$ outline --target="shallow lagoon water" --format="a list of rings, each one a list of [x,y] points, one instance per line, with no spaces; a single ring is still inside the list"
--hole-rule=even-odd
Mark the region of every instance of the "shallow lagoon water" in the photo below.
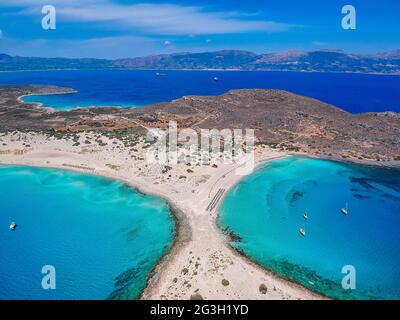
[[[400,171],[357,166],[328,161],[292,157],[267,163],[242,181],[229,192],[221,207],[218,222],[221,228],[228,228],[242,239],[238,242],[231,244],[242,251],[253,260],[280,275],[300,283],[305,286],[333,298],[346,299],[400,299]],[[356,271],[356,290],[344,290],[340,284],[344,275],[341,268],[346,265],[353,265]],[[348,204],[349,212],[347,216],[341,213],[340,209]],[[299,231],[301,227],[306,229],[306,236],[302,237]],[[308,212],[308,221],[303,218],[304,212]]]
[[[148,274],[173,243],[174,223],[169,211],[169,206],[163,199],[142,194],[118,181],[61,170],[11,166],[0,166],[0,299],[99,299],[112,298],[127,299],[137,298],[145,286]],[[41,271],[44,265],[53,265],[56,270],[56,290],[43,290],[41,284],[43,275]],[[18,225],[15,231],[8,231],[9,223],[15,219]]]

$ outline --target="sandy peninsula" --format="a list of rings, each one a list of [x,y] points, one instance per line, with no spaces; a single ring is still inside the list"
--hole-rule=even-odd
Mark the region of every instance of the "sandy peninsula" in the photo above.
[[[164,166],[157,164],[149,165],[145,159],[146,148],[144,138],[138,138],[135,153],[125,147],[121,141],[95,132],[85,132],[76,134],[72,140],[62,139],[35,132],[16,132],[0,134],[0,163],[43,167],[60,168],[122,180],[144,192],[160,196],[168,200],[177,216],[179,227],[176,243],[171,250],[159,263],[148,281],[148,285],[142,295],[142,299],[189,299],[194,296],[200,296],[204,299],[319,299],[324,298],[300,286],[280,278],[253,263],[237,253],[229,246],[227,237],[216,225],[219,204],[223,196],[218,201],[212,200],[222,189],[224,194],[236,183],[240,180],[241,176],[235,174],[235,164],[228,165],[221,163],[217,167],[207,166],[192,166],[189,171],[187,164],[176,165],[166,172]],[[274,159],[288,156],[288,152],[280,152],[264,147],[258,147],[255,152],[256,162],[261,163]],[[267,292],[262,293],[259,289],[263,283],[267,288]],[[229,286],[222,285],[223,278],[229,281]],[[212,209],[208,206],[214,201]]]

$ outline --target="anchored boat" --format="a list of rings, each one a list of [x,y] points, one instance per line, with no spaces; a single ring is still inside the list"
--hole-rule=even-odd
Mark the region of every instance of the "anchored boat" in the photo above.
[[[342,208],[341,207],[341,212],[345,215],[349,214],[348,213],[348,205],[346,202],[346,207]]]
[[[9,227],[10,230],[13,231],[16,229],[17,225],[15,222],[12,222]]]

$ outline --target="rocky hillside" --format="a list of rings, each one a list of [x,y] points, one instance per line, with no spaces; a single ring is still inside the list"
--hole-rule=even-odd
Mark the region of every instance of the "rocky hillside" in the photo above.
[[[400,50],[372,55],[349,54],[342,51],[329,50],[313,51],[289,51],[276,53],[260,54],[238,50],[223,50],[215,52],[193,53],[181,53],[154,55],[143,57],[120,59],[116,60],[94,59],[39,58],[21,57],[14,57],[4,54],[0,54],[0,71],[11,70],[38,70],[61,69],[120,69],[187,70],[221,69],[226,70],[254,70],[324,72],[352,72],[400,74]]]
[[[167,128],[170,120],[177,121],[180,128],[207,129],[220,128],[254,129],[258,145],[263,145],[295,152],[303,152],[314,155],[335,158],[382,161],[392,161],[400,158],[400,113],[367,113],[354,115],[332,106],[313,99],[278,90],[240,90],[232,91],[220,96],[188,96],[166,103],[161,103],[141,108],[122,109],[118,108],[81,108],[69,111],[53,111],[21,103],[16,98],[21,95],[49,90],[53,93],[64,92],[64,88],[30,86],[26,87],[0,87],[0,130],[50,130],[54,132],[68,132],[87,130],[127,131],[144,132],[147,127]]]

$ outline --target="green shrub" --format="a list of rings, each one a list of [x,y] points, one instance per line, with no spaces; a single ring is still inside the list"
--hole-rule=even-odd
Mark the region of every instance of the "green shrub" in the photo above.
[[[268,289],[266,285],[265,284],[261,284],[259,287],[259,289],[260,293],[265,294],[267,293]]]
[[[189,270],[187,268],[183,268],[182,271],[182,272],[185,276],[187,274]]]

